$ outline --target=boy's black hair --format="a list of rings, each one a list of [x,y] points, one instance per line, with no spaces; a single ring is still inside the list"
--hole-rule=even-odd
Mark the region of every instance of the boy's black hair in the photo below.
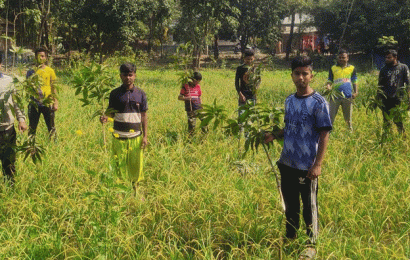
[[[194,72],[192,77],[191,78],[195,80],[200,81],[202,80],[202,76],[200,72]]]
[[[45,56],[48,56],[48,50],[44,48],[39,48],[35,50],[35,55],[36,57],[38,53],[43,52],[47,55]]]
[[[345,49],[341,49],[338,51],[338,55],[345,54],[349,55],[348,51]]]
[[[311,70],[313,70],[313,63],[310,57],[308,56],[297,56],[292,60],[291,65],[292,73],[296,68],[301,67],[310,67]]]
[[[127,73],[134,72],[135,74],[136,70],[136,66],[134,64],[130,63],[127,62],[127,63],[122,64],[120,67],[120,73]]]
[[[396,50],[392,49],[388,49],[390,50],[387,50],[385,54],[386,56],[390,54],[395,58],[397,58],[398,54]]]
[[[254,51],[251,49],[246,49],[244,52],[244,57],[248,57],[253,56],[255,55]]]

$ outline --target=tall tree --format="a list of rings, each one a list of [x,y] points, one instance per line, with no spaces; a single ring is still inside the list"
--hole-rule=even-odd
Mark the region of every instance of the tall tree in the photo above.
[[[295,25],[295,19],[297,14],[300,14],[299,18],[300,16],[301,18],[303,13],[309,13],[309,12],[313,5],[313,1],[311,0],[291,0],[286,2],[285,7],[286,12],[284,13],[291,19],[290,32],[289,37],[286,43],[286,60],[288,60],[290,56],[290,52],[292,51],[292,46],[294,39],[295,31],[294,33]]]
[[[237,36],[239,38],[242,52],[246,49],[252,38],[262,38],[265,45],[271,45],[276,42],[280,33],[280,19],[283,15],[283,5],[281,1],[271,0],[231,0],[233,6],[237,7],[239,11],[238,21]]]
[[[179,20],[175,31],[177,39],[188,42],[189,40],[194,46],[194,51],[195,57],[193,67],[199,67],[200,63],[200,54],[206,46],[212,42],[212,39],[218,31],[221,26],[221,22],[218,18],[218,13],[230,8],[229,0],[211,0],[207,1],[199,0],[180,0],[181,16]]]
[[[399,46],[402,53],[409,53],[410,41],[410,2],[405,0],[380,0],[376,2],[372,0],[355,1],[352,7],[352,0],[347,1],[337,0],[320,2],[312,11],[314,18],[316,27],[318,27],[321,33],[328,36],[338,42],[345,30],[344,37],[343,46],[352,51],[368,51],[374,48],[378,43],[378,38],[385,36],[393,36],[399,42]],[[350,19],[346,22],[350,12]]]
[[[162,54],[162,48],[166,35],[173,20],[176,14],[175,10],[176,4],[176,0],[158,0],[154,1],[150,0],[143,0],[144,12],[144,16],[141,15],[141,17],[147,26],[148,28],[148,32],[147,39],[148,43],[147,50],[150,54],[153,45],[153,41],[158,40],[161,45],[161,56]]]

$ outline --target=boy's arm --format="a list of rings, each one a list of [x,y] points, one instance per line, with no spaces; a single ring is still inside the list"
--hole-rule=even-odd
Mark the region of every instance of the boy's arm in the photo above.
[[[55,86],[55,80],[50,80],[50,83],[51,91],[53,95],[53,101],[52,108],[55,112],[56,111],[58,110],[58,106],[57,93]]]
[[[352,87],[353,93],[352,95],[353,99],[357,97],[358,93],[357,80],[357,76],[356,69],[354,69],[351,77]]]
[[[113,105],[114,101],[113,100],[113,95],[111,91],[109,99],[109,103],[108,107],[104,113],[105,114],[100,116],[100,121],[102,124],[107,123],[108,119],[108,117],[112,118],[116,115],[114,114],[116,113],[112,112],[114,110]]]
[[[14,109],[16,115],[15,115],[18,121],[18,128],[20,132],[24,132],[28,128],[26,123],[25,120],[26,120],[25,116],[21,110],[18,104],[14,101],[13,96],[14,93],[15,93],[15,89],[11,97],[10,97],[13,103]]]
[[[142,138],[141,148],[143,149],[147,146],[148,142],[147,136],[148,122],[147,116],[146,112],[141,112],[141,120],[142,126],[143,140]]]
[[[240,90],[240,79],[242,72],[241,74],[240,68],[242,67],[238,67],[236,72],[235,79],[235,87],[241,101],[244,102],[246,101],[246,98],[245,97]]]
[[[265,133],[265,141],[264,139],[265,144],[266,144],[273,141],[273,140],[278,139],[282,139],[284,136],[284,129],[281,129],[281,130],[274,132],[269,133]]]
[[[183,101],[189,100],[192,98],[190,97],[185,97],[185,96],[181,94],[178,96],[178,100]]]
[[[321,131],[320,134],[319,138],[318,149],[314,164],[313,165],[309,170],[307,176],[309,178],[312,180],[316,179],[320,174],[321,176],[321,168],[324,157],[326,151],[329,138],[329,131],[325,130],[327,131]]]
[[[55,84],[56,78],[57,78],[54,70],[52,69],[51,68],[49,72],[50,76],[50,84],[51,92],[53,96],[53,103],[51,105],[51,109],[55,111],[58,110],[57,89],[56,91],[56,87]]]
[[[332,68],[330,68],[329,73],[328,80],[326,85],[327,89],[331,89],[331,86],[333,82],[333,75]]]

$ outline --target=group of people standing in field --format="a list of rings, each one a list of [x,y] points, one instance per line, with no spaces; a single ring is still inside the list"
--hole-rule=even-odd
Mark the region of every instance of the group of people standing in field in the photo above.
[[[343,116],[349,130],[353,132],[352,121],[352,102],[358,95],[357,73],[355,67],[348,63],[349,57],[346,50],[340,50],[337,57],[337,64],[330,68],[326,89],[333,88],[340,93],[338,98],[328,101],[311,87],[310,83],[313,78],[313,62],[308,56],[297,56],[291,63],[291,76],[297,91],[286,98],[285,103],[284,129],[266,134],[265,143],[271,142],[275,139],[285,139],[281,155],[277,163],[281,177],[281,191],[285,205],[286,227],[285,241],[291,241],[295,239],[299,228],[300,202],[300,196],[303,204],[303,217],[307,227],[307,234],[309,238],[306,249],[302,253],[300,259],[312,259],[316,254],[315,245],[318,234],[318,218],[317,205],[318,177],[321,173],[322,164],[329,138],[339,107],[342,106]],[[408,67],[397,60],[397,50],[387,50],[385,60],[386,65],[380,71],[378,84],[381,91],[377,94],[377,99],[381,101],[384,122],[383,127],[385,132],[389,128],[391,115],[394,109],[401,105],[406,96],[409,97],[410,75]],[[248,50],[244,55],[244,65],[238,67],[236,73],[235,84],[239,99],[239,107],[247,102],[256,103],[256,96],[250,91],[253,87],[247,84],[247,68],[252,64],[254,54]],[[399,133],[404,134],[403,122],[394,118],[394,122],[397,126]]]
[[[335,89],[341,93],[340,97],[329,102],[311,87],[310,83],[313,78],[313,62],[308,56],[299,56],[291,61],[291,77],[296,88],[296,92],[285,99],[285,127],[281,130],[265,134],[265,143],[278,139],[284,139],[284,145],[280,158],[277,163],[281,176],[281,190],[285,204],[286,226],[286,239],[290,241],[296,238],[299,226],[300,196],[303,203],[303,217],[306,224],[309,238],[309,245],[303,254],[308,258],[315,254],[314,246],[318,233],[317,210],[317,180],[322,171],[322,165],[333,123],[340,105],[348,128],[352,131],[352,100],[358,96],[357,72],[354,66],[348,63],[349,57],[345,50],[341,50],[337,57],[337,64],[330,68],[326,87]],[[114,168],[119,176],[132,182],[136,192],[139,183],[144,179],[143,168],[143,149],[148,145],[148,122],[147,113],[148,107],[146,93],[134,84],[136,77],[136,68],[134,64],[127,63],[120,65],[120,77],[123,84],[110,92],[108,108],[105,115],[100,117],[101,123],[113,122],[113,135],[112,148]],[[37,97],[33,97],[28,107],[29,127],[27,127],[24,114],[9,94],[16,90],[12,85],[12,78],[0,73],[0,103],[2,108],[0,126],[0,156],[4,175],[10,184],[14,185],[16,132],[14,126],[15,117],[18,121],[18,130],[23,131],[29,128],[29,134],[34,137],[41,113],[43,115],[51,138],[56,138],[56,130],[54,120],[58,105],[54,83],[56,76],[54,70],[47,65],[47,50],[40,49],[35,52],[37,70],[29,70],[27,77],[37,74],[41,79],[42,84]],[[386,55],[386,66],[380,71],[379,82],[381,91],[378,95],[383,105],[383,115],[386,128],[390,123],[389,115],[394,108],[400,105],[406,92],[401,91],[405,85],[409,86],[409,67],[397,61],[397,51],[389,50]],[[188,120],[188,130],[191,136],[194,132],[196,119],[201,108],[201,97],[202,93],[200,85],[202,74],[195,72],[187,84],[183,85],[178,96],[178,100],[184,101]],[[236,68],[235,87],[238,94],[238,105],[242,106],[249,102],[256,104],[255,86],[251,86],[249,79],[249,69],[254,63],[255,55],[252,50],[246,50],[243,56],[244,64]],[[395,121],[400,133],[404,133],[403,122]]]
[[[13,78],[0,72],[0,117],[0,157],[2,165],[3,174],[10,185],[13,186],[15,181],[14,176],[15,172],[16,150],[16,133],[14,123],[16,118],[18,122],[18,131],[23,132],[29,129],[29,137],[35,138],[37,126],[42,113],[49,132],[50,138],[56,138],[55,121],[54,123],[55,113],[58,108],[58,101],[56,97],[56,90],[54,83],[56,79],[56,75],[53,69],[47,65],[47,51],[44,49],[39,49],[35,51],[35,57],[37,69],[27,71],[27,78],[36,75],[40,79],[41,85],[36,96],[32,96],[28,108],[29,127],[27,127],[25,115],[13,98],[13,94],[16,91],[13,85]],[[0,68],[2,63],[2,57],[0,54]]]

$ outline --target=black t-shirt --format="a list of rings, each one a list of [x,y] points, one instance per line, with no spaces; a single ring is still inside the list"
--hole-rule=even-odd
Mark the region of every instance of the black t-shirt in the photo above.
[[[246,99],[255,99],[256,97],[253,92],[252,90],[252,86],[251,85],[246,83],[244,79],[245,73],[248,71],[249,67],[248,65],[244,64],[237,68],[235,80],[235,86],[238,93],[240,92],[244,95]]]
[[[383,91],[386,96],[392,98],[397,97],[401,98],[400,88],[402,88],[405,84],[409,85],[409,77],[410,79],[409,70],[406,64],[399,63],[394,66],[390,66],[386,65],[380,70],[379,77],[379,85]]]

